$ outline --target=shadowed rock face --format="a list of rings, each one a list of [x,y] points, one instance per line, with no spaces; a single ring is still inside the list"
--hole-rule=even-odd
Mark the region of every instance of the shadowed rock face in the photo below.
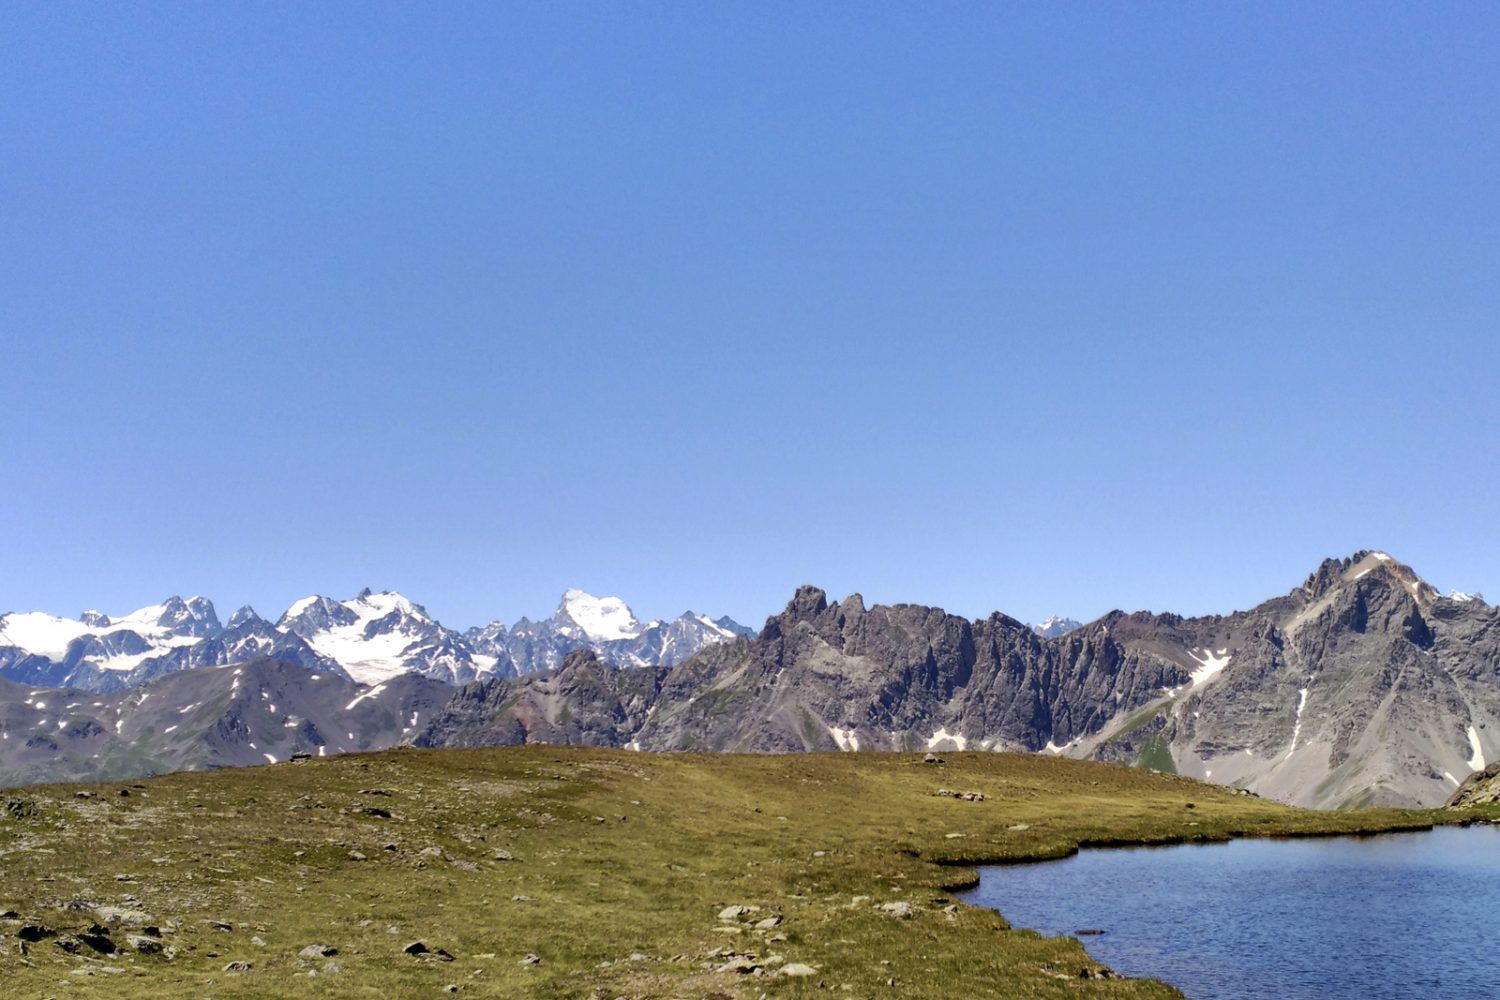
[[[1326,560],[1300,588],[1247,612],[1198,618],[1118,612],[1049,640],[1004,614],[973,622],[916,604],[866,607],[859,594],[834,603],[816,587],[803,587],[757,637],[715,646],[674,667],[609,672],[587,652],[571,654],[558,672],[467,687],[417,740],[428,746],[563,742],[657,750],[745,751],[951,749],[1051,751],[1173,769],[1305,805],[1441,804],[1462,777],[1500,749],[1500,612],[1478,600],[1445,599],[1409,569],[1380,553],[1360,552],[1345,560]]]

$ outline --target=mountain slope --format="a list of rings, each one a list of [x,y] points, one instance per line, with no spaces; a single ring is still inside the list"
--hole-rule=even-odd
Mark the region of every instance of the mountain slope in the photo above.
[[[264,658],[229,667],[172,672],[128,691],[100,694],[71,689],[40,689],[0,679],[0,786],[44,781],[121,779],[177,771],[286,761],[295,751],[321,755],[389,747],[411,737],[454,692],[446,683],[410,674],[399,675],[373,687],[359,685],[340,675],[312,673],[299,665]]]

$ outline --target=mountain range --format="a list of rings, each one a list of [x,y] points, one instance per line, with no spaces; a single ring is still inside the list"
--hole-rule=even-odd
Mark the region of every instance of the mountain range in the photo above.
[[[465,686],[415,741],[425,747],[557,742],[663,751],[1014,750],[1110,760],[1169,770],[1307,806],[1440,805],[1466,775],[1500,753],[1500,612],[1473,594],[1443,595],[1385,552],[1361,551],[1346,559],[1328,559],[1297,588],[1245,612],[1198,618],[1118,611],[1052,638],[1000,613],[975,622],[919,605],[866,606],[859,594],[831,604],[822,590],[807,586],[753,638],[713,646],[677,666],[612,671],[586,650],[574,653],[554,672]]]
[[[394,592],[372,593],[368,588],[346,602],[315,595],[294,602],[274,624],[244,606],[221,625],[211,600],[175,597],[115,619],[93,610],[71,620],[37,612],[0,614],[0,677],[33,686],[66,687],[98,693],[123,691],[169,673],[269,657],[364,684],[382,683],[407,672],[455,684],[486,676],[511,676],[556,667],[571,650],[588,648],[618,666],[670,665],[681,661],[708,644],[754,633],[728,618],[714,619],[688,611],[673,621],[639,622],[622,600],[568,589],[553,617],[534,622],[524,618],[509,628],[498,621],[460,633],[438,623],[419,605]]]
[[[244,608],[221,628],[206,600],[175,600],[115,620],[91,612],[74,621],[34,615],[0,616],[0,696],[0,780],[35,781],[250,763],[406,743],[429,747],[561,743],[662,751],[1018,751],[1107,760],[1172,771],[1307,806],[1440,805],[1468,774],[1500,755],[1500,612],[1476,594],[1442,594],[1385,552],[1363,551],[1323,562],[1302,584],[1247,611],[1200,617],[1114,611],[1086,625],[1050,620],[1033,627],[999,613],[975,621],[917,604],[867,605],[858,593],[834,603],[819,588],[806,586],[758,632],[698,615],[641,624],[621,601],[569,591],[551,619],[452,632],[400,595],[363,593],[346,602],[312,597],[296,603],[273,625]]]

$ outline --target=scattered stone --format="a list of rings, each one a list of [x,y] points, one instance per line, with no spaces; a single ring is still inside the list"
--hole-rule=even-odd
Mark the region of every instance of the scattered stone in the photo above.
[[[447,993],[455,993],[459,991],[458,985],[449,983],[442,990]]]
[[[293,762],[298,762],[312,759],[312,754],[305,751],[294,751],[290,756],[289,760]]]
[[[813,967],[802,963],[790,963],[783,966],[779,969],[777,974],[786,977],[805,977],[815,975],[817,970]]]
[[[333,956],[339,953],[337,948],[315,943],[304,947],[299,953],[299,958],[306,959],[314,959]]]
[[[944,764],[945,762],[943,758],[933,753],[928,753],[924,755],[923,762],[927,764]]]
[[[230,962],[223,966],[222,971],[226,973],[238,973],[250,971],[253,967],[253,963],[241,960],[237,960]]]
[[[84,909],[92,909],[95,918],[107,924],[122,923],[135,926],[139,926],[149,923],[152,919],[150,915],[144,911],[137,908],[119,906],[103,905],[91,907],[85,904]],[[232,929],[225,925],[222,929]]]
[[[163,944],[159,939],[141,934],[130,934],[125,937],[127,945],[142,954],[160,954],[163,950]]]
[[[388,797],[394,796],[392,790],[381,788],[368,788],[359,790],[359,794],[366,795]]]
[[[117,795],[120,797],[129,797],[131,793],[128,789],[122,788],[118,790]]]
[[[720,921],[734,921],[759,911],[760,907],[749,905],[731,905],[722,909],[717,916]]]
[[[542,961],[540,957],[534,953],[528,953],[525,957],[521,959],[519,964],[530,967],[540,965]]]
[[[901,919],[910,919],[914,913],[914,908],[910,902],[902,901],[883,903],[878,907],[882,912]]]
[[[399,845],[393,841],[382,846],[384,851],[391,852],[399,852]]]
[[[24,924],[16,931],[16,937],[23,942],[35,943],[52,936],[56,933],[52,928],[40,923],[33,922]]]
[[[13,910],[5,910],[0,913],[0,919],[9,920],[15,920],[19,919],[18,913]]]
[[[353,814],[363,815],[375,818],[390,819],[392,816],[391,812],[387,809],[375,807],[355,807],[349,811]]]
[[[418,854],[419,859],[428,860],[444,860],[446,856],[442,849],[435,846],[422,849]]]
[[[75,793],[75,799],[86,800],[96,798],[96,793],[91,791],[80,791]]]
[[[234,928],[232,924],[225,921],[211,920],[207,923],[212,929],[224,932],[232,932]]]
[[[263,948],[267,946],[267,942],[261,937],[257,935],[251,938],[251,944],[257,947],[261,947]]]
[[[408,944],[402,949],[404,953],[414,956],[425,956],[427,960],[449,962],[454,961],[454,956],[442,949],[431,949],[419,940]]]
[[[986,800],[986,796],[982,792],[972,791],[963,792],[944,788],[941,788],[932,794],[939,797],[949,797],[965,801],[974,802],[982,802]]]
[[[497,849],[492,854],[492,859],[496,861],[507,862],[515,860],[513,855],[510,851],[502,849]]]
[[[367,860],[367,856],[361,851],[356,849],[348,851],[348,858],[355,861],[362,861]]]
[[[518,894],[511,897],[512,901],[523,902],[529,902],[534,901],[534,898],[528,895],[522,894]]]

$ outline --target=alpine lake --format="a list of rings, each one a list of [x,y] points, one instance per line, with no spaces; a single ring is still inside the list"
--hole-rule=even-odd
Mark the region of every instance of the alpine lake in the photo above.
[[[966,902],[998,909],[1013,925],[1052,935],[1077,935],[1093,957],[1125,975],[1165,980],[1194,1000],[1364,1000],[1484,998],[1500,995],[1500,950],[1494,916],[1500,912],[1500,827],[1476,825],[1378,836],[1301,839],[1239,839],[1228,843],[1086,850],[1060,861],[983,867],[979,886],[963,896]]]

